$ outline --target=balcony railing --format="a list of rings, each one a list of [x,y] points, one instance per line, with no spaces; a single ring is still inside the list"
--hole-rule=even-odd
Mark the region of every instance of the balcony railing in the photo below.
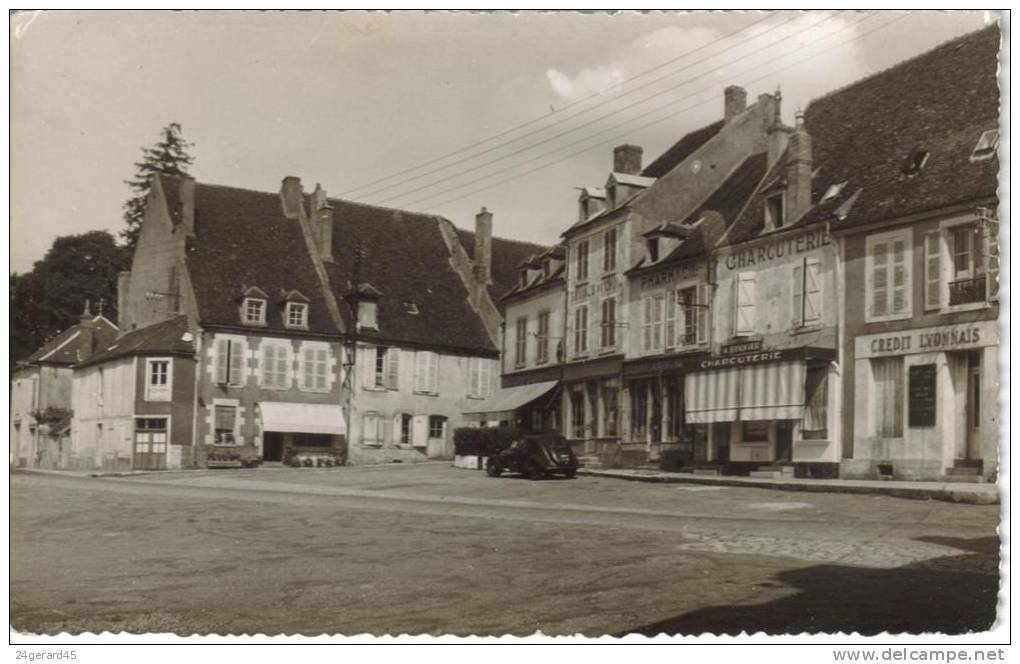
[[[949,283],[949,303],[951,306],[978,302],[983,302],[986,298],[986,274],[975,278],[958,280]]]

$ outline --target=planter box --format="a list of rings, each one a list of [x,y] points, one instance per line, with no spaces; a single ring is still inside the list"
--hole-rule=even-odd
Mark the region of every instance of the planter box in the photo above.
[[[484,469],[487,457],[474,455],[456,455],[454,458],[454,467],[466,469],[479,470]]]

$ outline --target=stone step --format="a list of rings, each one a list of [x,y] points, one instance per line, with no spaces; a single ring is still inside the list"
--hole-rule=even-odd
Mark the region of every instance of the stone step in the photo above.
[[[955,459],[954,462],[954,467],[959,468],[975,468],[979,469],[983,467],[983,460],[977,459]]]
[[[763,470],[757,470],[750,473],[750,477],[756,478],[782,479],[785,477],[791,477],[781,471]]]
[[[984,483],[987,481],[982,475],[971,475],[947,474],[942,477],[942,481],[949,483]]]
[[[976,467],[960,466],[955,466],[947,469],[946,474],[952,476],[981,476],[981,469]]]
[[[691,470],[692,474],[696,475],[711,476],[718,476],[721,474],[719,469],[713,468],[695,468]]]

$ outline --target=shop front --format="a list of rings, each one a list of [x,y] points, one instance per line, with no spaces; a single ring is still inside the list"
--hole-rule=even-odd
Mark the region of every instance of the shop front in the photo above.
[[[346,431],[346,424],[342,408],[338,405],[314,404],[263,401],[258,404],[258,424],[261,435],[261,455],[264,462],[280,462],[286,460],[290,454],[305,452],[323,454],[343,453]]]
[[[627,427],[621,443],[625,466],[631,463],[657,463],[664,454],[670,453],[675,457],[677,465],[688,466],[696,459],[696,431],[684,425],[684,371],[694,357],[700,357],[702,353],[645,357],[624,362],[623,374],[629,414]]]
[[[857,336],[854,340],[854,437],[851,457],[843,460],[841,472],[844,477],[874,477],[889,476],[906,479],[938,480],[950,475],[995,478],[997,471],[999,434],[998,409],[998,356],[999,334],[997,320],[989,320],[951,325],[901,330],[887,333]]]
[[[564,415],[563,431],[578,456],[598,457],[601,463],[609,465],[618,453],[621,432],[620,427],[623,406],[621,373],[623,364],[621,354],[567,365],[563,369],[562,411]]]
[[[463,411],[464,420],[473,426],[490,427],[512,427],[518,430],[534,432],[558,431],[558,416],[559,380],[553,380],[512,386],[504,386],[490,397],[471,406]]]
[[[800,477],[833,477],[838,473],[839,451],[835,413],[836,351],[830,348],[804,347],[777,349],[763,348],[760,342],[750,341],[723,346],[719,353],[692,362],[684,378],[683,395],[685,425],[692,440],[704,440],[703,445],[694,447],[694,455],[729,472],[744,473],[766,466],[793,467]]]

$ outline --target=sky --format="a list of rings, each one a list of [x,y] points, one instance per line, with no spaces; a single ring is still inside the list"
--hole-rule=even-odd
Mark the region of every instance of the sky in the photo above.
[[[626,142],[643,146],[645,165],[686,133],[723,117],[723,87],[744,85],[749,101],[780,88],[787,123],[813,99],[987,24],[986,12],[651,12],[647,13],[263,12],[110,12],[80,10],[20,13],[11,18],[11,272],[27,272],[58,236],[103,229],[119,233],[135,163],[168,123],[179,122],[196,160],[189,171],[201,182],[277,192],[284,176],[300,176],[308,192],[319,182],[331,196],[440,215],[469,230],[482,205],[493,211],[495,235],[552,245],[576,216],[577,187],[603,185],[612,167],[612,147]]]

